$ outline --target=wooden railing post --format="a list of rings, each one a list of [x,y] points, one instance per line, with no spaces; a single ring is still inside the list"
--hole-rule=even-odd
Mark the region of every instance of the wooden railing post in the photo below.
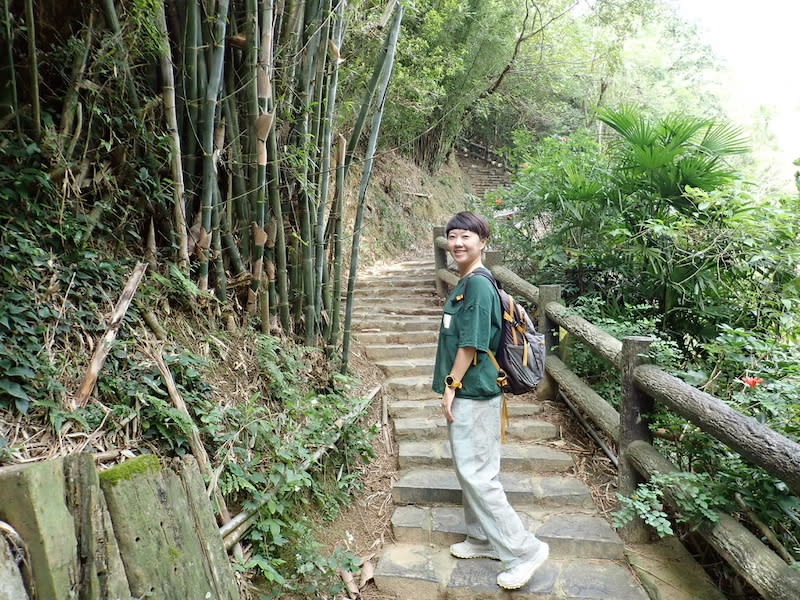
[[[438,277],[439,269],[447,269],[447,251],[438,247],[435,240],[446,235],[445,227],[433,227],[433,248],[435,265],[435,269],[437,274],[436,281],[436,287],[437,295],[441,297],[447,297],[448,291],[445,282]]]
[[[561,303],[561,285],[539,285],[539,301],[537,307],[538,320],[537,327],[540,333],[545,335],[546,354],[554,353],[560,357],[561,351],[559,344],[560,332],[559,325],[547,315],[545,308],[551,302]],[[545,375],[537,388],[537,400],[554,400],[557,394],[558,383],[545,371]]]
[[[622,396],[620,408],[619,459],[618,493],[629,497],[643,480],[627,457],[627,446],[634,441],[643,441],[650,443],[652,439],[648,426],[647,415],[653,411],[653,400],[636,387],[633,376],[636,367],[648,361],[647,352],[654,339],[650,337],[632,336],[623,338],[621,356]],[[643,521],[637,518],[626,525],[620,532],[624,540],[630,543],[645,542],[649,540],[650,533]]]

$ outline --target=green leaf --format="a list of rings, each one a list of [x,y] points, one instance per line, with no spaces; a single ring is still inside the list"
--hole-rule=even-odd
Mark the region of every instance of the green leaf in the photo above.
[[[0,389],[15,398],[23,401],[30,402],[31,399],[19,383],[5,379],[0,379]]]

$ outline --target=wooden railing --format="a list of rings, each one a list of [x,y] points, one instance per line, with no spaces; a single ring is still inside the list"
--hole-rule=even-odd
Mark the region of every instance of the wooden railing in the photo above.
[[[488,162],[494,164],[508,170],[508,161],[503,155],[491,148],[475,142],[470,141],[465,138],[461,138],[458,143],[467,153]]]
[[[535,306],[539,330],[545,334],[548,353],[546,360],[546,375],[536,394],[551,398],[561,397],[583,419],[587,419],[618,446],[619,492],[629,496],[639,483],[658,473],[664,475],[680,470],[653,446],[647,420],[655,402],[661,403],[740,454],[743,458],[784,482],[794,494],[800,496],[800,445],[755,420],[736,411],[719,399],[698,389],[646,362],[646,357],[652,338],[629,337],[620,341],[579,316],[573,314],[560,302],[560,287],[552,285],[533,286],[502,265],[499,253],[487,252],[484,262],[509,293]],[[800,571],[792,567],[733,517],[718,512],[719,522],[702,525],[697,531],[762,597],[772,600],[800,600]],[[579,377],[561,359],[558,346],[561,330],[565,330],[620,371],[622,390],[620,410],[614,408]],[[447,267],[447,244],[444,228],[436,227],[433,232],[438,294],[445,296],[448,287],[457,284],[458,276]],[[619,532],[629,542],[647,541],[649,535],[644,524],[640,521],[631,523]]]

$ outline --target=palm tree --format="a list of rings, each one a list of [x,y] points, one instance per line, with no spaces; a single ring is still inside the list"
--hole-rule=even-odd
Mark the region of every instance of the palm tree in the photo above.
[[[611,142],[610,150],[616,155],[618,167],[615,171],[621,193],[641,197],[643,193],[656,203],[651,208],[655,214],[660,214],[659,206],[672,208],[685,213],[694,209],[694,205],[686,198],[685,191],[688,185],[706,191],[714,190],[735,179],[737,174],[726,160],[729,156],[748,152],[748,145],[741,131],[727,122],[704,118],[672,114],[655,121],[649,119],[635,108],[628,106],[617,109],[600,109],[598,119],[620,135]]]

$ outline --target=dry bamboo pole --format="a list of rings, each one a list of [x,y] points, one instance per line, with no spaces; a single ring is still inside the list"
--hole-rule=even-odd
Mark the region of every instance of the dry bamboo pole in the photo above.
[[[172,156],[171,165],[171,171],[173,179],[173,225],[178,244],[177,265],[184,273],[188,273],[189,262],[185,204],[185,193],[181,147],[181,142],[178,126],[176,107],[175,88],[173,65],[166,20],[165,4],[162,0],[161,5],[156,12],[157,27],[160,35],[160,65],[162,81],[162,94]]]
[[[209,43],[211,50],[211,60],[209,64],[209,74],[202,108],[200,144],[203,156],[203,170],[201,200],[201,214],[202,212],[200,239],[198,245],[200,249],[199,272],[199,286],[201,290],[208,290],[208,265],[209,255],[208,251],[211,241],[214,188],[218,186],[216,171],[215,149],[215,116],[218,105],[218,99],[222,84],[222,76],[224,64],[226,23],[228,12],[229,0],[219,0]]]
[[[25,13],[26,17],[28,48],[28,56],[30,71],[32,118],[34,131],[33,138],[38,142],[41,138],[42,131],[39,86],[38,55],[36,44],[36,26],[34,14],[33,0],[26,0],[25,5]]]
[[[196,425],[181,394],[176,385],[172,373],[165,361],[161,350],[153,349],[150,353],[158,368],[165,382],[169,396],[177,410],[184,414],[190,424],[187,434],[189,446],[197,462],[200,473],[213,483],[214,479],[210,461]],[[214,485],[213,489],[207,490],[208,496],[213,496],[218,508],[220,519],[223,524],[230,522],[231,516],[223,496],[218,487]],[[235,553],[238,557],[242,555],[242,549],[238,544]]]
[[[353,234],[345,314],[343,339],[341,372],[346,373],[348,367],[352,317],[356,279],[358,264],[363,216],[367,190],[369,182],[386,99],[389,81],[391,76],[404,8],[400,2],[395,2],[394,20],[389,35],[389,41],[381,76],[377,110],[373,116],[370,136],[367,147],[364,165],[359,191],[358,202]]]
[[[97,344],[85,377],[74,399],[70,408],[74,409],[84,406],[93,390],[100,371],[111,348],[130,304],[147,267],[147,263],[142,262],[137,264],[127,282],[115,307],[106,330],[104,334]]]
[[[127,50],[124,44],[120,26],[114,2],[114,0],[103,0],[102,4],[107,24],[112,31],[116,35],[117,44],[120,54],[120,64],[123,75],[125,79],[126,90],[129,97],[129,102],[134,109],[139,109],[140,103],[134,80],[127,57]]]

